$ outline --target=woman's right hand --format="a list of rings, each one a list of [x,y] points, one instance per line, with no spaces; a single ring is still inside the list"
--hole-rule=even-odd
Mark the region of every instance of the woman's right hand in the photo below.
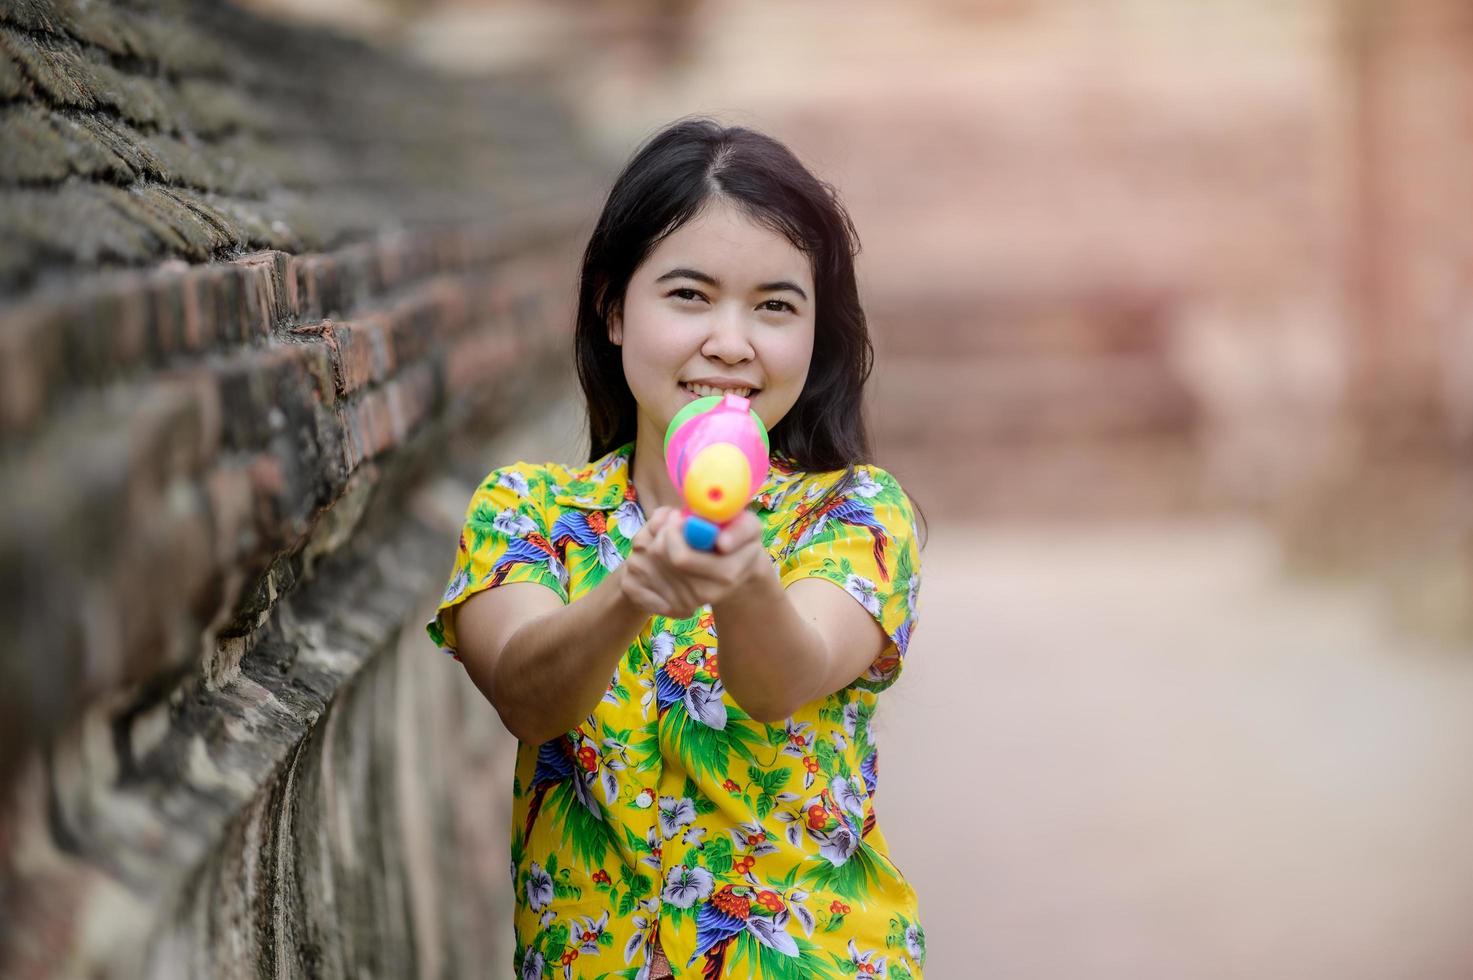
[[[715,552],[693,550],[685,541],[684,515],[674,507],[658,507],[632,542],[630,555],[621,567],[621,587],[624,599],[644,613],[680,619],[692,617],[701,606],[718,603],[739,590],[747,589],[759,576],[774,574],[770,559],[761,546],[761,523],[750,513],[741,516],[725,529]]]
[[[680,619],[690,617],[701,603],[697,601],[690,584],[673,574],[662,547],[657,547],[657,542],[662,542],[661,532],[668,527],[679,524],[682,516],[677,508],[660,507],[655,509],[633,539],[629,556],[621,566],[621,591],[626,600],[647,615],[659,615]]]

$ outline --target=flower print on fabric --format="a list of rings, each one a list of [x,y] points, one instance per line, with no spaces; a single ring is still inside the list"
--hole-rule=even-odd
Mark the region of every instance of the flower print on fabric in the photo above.
[[[892,640],[856,682],[772,725],[754,721],[730,698],[722,681],[717,624],[709,607],[684,620],[653,616],[612,669],[607,688],[591,714],[574,729],[540,745],[518,744],[512,796],[511,863],[516,903],[514,968],[519,977],[647,980],[656,936],[678,975],[711,980],[726,977],[826,980],[856,976],[920,979],[926,952],[915,893],[892,862],[875,808],[881,785],[873,721],[878,695],[899,677],[916,623],[920,563],[910,503],[889,473],[868,465],[843,473],[804,473],[778,458],[752,506],[763,523],[763,543],[784,586],[805,577],[829,581],[874,619]],[[630,445],[582,467],[519,463],[490,474],[473,496],[444,595],[428,631],[442,649],[456,653],[455,608],[477,592],[511,582],[537,582],[570,603],[594,588],[625,560],[646,518],[629,477]]]

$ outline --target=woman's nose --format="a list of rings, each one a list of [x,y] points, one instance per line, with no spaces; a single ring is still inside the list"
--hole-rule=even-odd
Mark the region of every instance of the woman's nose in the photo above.
[[[734,306],[719,310],[710,317],[711,329],[701,351],[705,356],[728,363],[736,363],[751,359],[755,353],[748,334],[748,325],[742,309]]]

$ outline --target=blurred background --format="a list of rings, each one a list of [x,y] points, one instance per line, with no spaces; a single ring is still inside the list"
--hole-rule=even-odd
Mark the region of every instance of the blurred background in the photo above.
[[[101,244],[58,230],[30,197],[104,179],[102,166],[5,164],[12,242],[0,260],[12,303],[0,312],[10,363],[8,484],[20,500],[46,500],[45,521],[11,521],[8,577],[50,567],[75,595],[116,596],[117,580],[77,576],[34,535],[72,521],[51,492],[83,470],[38,449],[80,411],[179,370],[187,340],[117,372],[111,325],[159,314],[115,312],[134,284],[230,264],[260,295],[245,387],[283,350],[322,350],[305,417],[342,427],[339,470],[271,473],[269,459],[303,454],[269,433],[231,440],[231,417],[271,414],[280,390],[216,404],[218,433],[184,483],[214,488],[237,467],[251,539],[198,561],[208,587],[163,610],[130,654],[78,626],[63,683],[38,651],[72,607],[52,594],[16,611],[12,814],[7,821],[11,961],[49,976],[29,928],[50,929],[73,962],[92,964],[132,926],[151,937],[119,976],[219,963],[202,936],[244,932],[255,964],[315,935],[312,881],[355,866],[330,843],[291,859],[258,846],[285,806],[309,827],[370,799],[392,807],[404,893],[349,922],[408,922],[409,972],[458,974],[483,955],[510,969],[496,938],[470,941],[449,907],[504,877],[504,859],[457,871],[427,838],[442,806],[463,811],[445,837],[495,851],[508,739],[456,676],[424,681],[426,646],[402,609],[314,687],[322,704],[283,716],[272,750],[247,763],[213,716],[260,661],[295,682],[308,649],[340,650],[328,611],[365,554],[406,547],[423,563],[415,588],[432,597],[469,492],[486,470],[514,458],[576,460],[587,452],[565,346],[576,262],[609,181],[637,144],[673,118],[694,113],[772,133],[841,193],[861,236],[860,282],[878,353],[869,410],[879,463],[896,474],[928,519],[920,623],[903,681],[883,698],[880,820],[920,897],[934,978],[1473,978],[1473,842],[1462,818],[1473,810],[1473,10],[1462,0],[1095,0],[440,2],[239,0],[219,13],[182,3],[158,15],[220,40],[228,68],[179,60],[164,30],[110,46],[96,25],[38,1],[4,27],[19,82],[10,104],[73,122],[91,110],[41,81],[57,50],[76,48],[83,64],[154,80],[162,109],[132,131],[160,156],[170,132],[201,168],[135,166],[134,182],[194,193],[228,218],[217,241]],[[299,926],[180,911],[231,886],[230,863],[294,867]],[[76,283],[97,281],[115,306],[94,307],[31,374],[44,324],[77,321]],[[209,815],[195,844],[119,869],[182,814]],[[261,114],[208,127],[234,71]],[[444,747],[425,790],[394,775],[412,749]],[[368,955],[326,939],[331,976]],[[359,735],[337,734],[321,718],[364,712]],[[344,757],[395,786],[343,781]],[[321,786],[291,788],[303,752]],[[218,540],[222,491],[200,503]],[[98,95],[96,111],[128,122],[128,108]],[[449,699],[453,718],[410,733]],[[117,576],[154,565],[120,557]],[[159,471],[131,456],[118,472]]]

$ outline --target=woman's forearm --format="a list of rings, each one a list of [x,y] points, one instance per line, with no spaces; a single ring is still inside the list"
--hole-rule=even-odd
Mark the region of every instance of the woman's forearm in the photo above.
[[[616,665],[649,617],[625,598],[620,585],[623,567],[615,569],[599,586],[571,603],[522,625],[506,642],[483,689],[496,708],[507,728],[523,742],[537,745],[575,728],[590,714],[606,690]]]
[[[822,693],[820,689],[828,672],[829,654],[825,640],[816,628],[800,613],[775,575],[761,578],[761,584],[713,606],[719,639],[720,676],[731,697],[755,720],[772,723],[788,717],[803,704]]]

